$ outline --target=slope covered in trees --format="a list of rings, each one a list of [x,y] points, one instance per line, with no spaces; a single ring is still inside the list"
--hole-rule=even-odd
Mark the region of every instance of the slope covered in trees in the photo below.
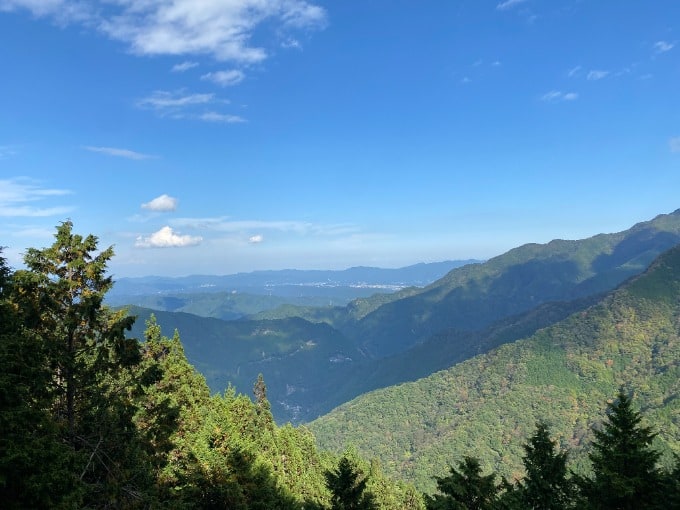
[[[272,384],[272,409],[277,421],[306,422],[365,392],[423,377],[500,345],[526,336],[589,305],[601,294],[612,289],[631,276],[642,272],[657,255],[680,241],[680,210],[639,224],[626,231],[575,241],[556,240],[543,245],[531,244],[517,248],[484,263],[467,265],[453,270],[443,278],[425,288],[409,288],[393,294],[382,294],[355,300],[345,307],[299,308],[292,306],[258,315],[258,319],[227,326],[208,320],[204,322],[184,314],[156,313],[164,330],[179,329],[191,359],[207,377],[212,389],[218,392],[229,379],[242,389],[261,371]],[[276,332],[268,337],[258,332]],[[139,311],[141,318],[151,313]],[[244,349],[250,343],[253,350]]]
[[[465,331],[478,331],[500,319],[530,310],[543,303],[553,301],[567,301],[611,290],[626,279],[643,271],[659,254],[680,242],[680,210],[635,225],[624,232],[597,235],[583,240],[554,240],[546,244],[529,244],[521,246],[481,264],[470,264],[449,272],[446,276],[411,296],[381,304],[341,330],[349,337],[357,342],[367,353],[377,358],[402,352],[440,332],[450,328]],[[368,300],[357,300],[351,307]]]
[[[601,403],[611,398],[620,386],[635,389],[637,401],[659,433],[654,442],[665,454],[661,462],[670,463],[669,452],[680,452],[680,261],[680,247],[675,247],[663,254],[643,273],[607,296],[599,303],[533,335],[527,339],[508,344],[420,380],[372,392],[344,405],[309,425],[323,448],[337,449],[346,444],[355,444],[362,454],[379,458],[388,474],[399,475],[427,490],[434,490],[433,476],[445,472],[450,461],[472,452],[479,458],[484,469],[492,469],[510,479],[522,476],[522,440],[529,436],[536,421],[548,421],[561,445],[572,449],[571,467],[578,471],[587,470],[584,449],[592,439],[593,420],[599,419]]]
[[[319,451],[309,430],[274,424],[263,377],[258,377],[253,388],[253,399],[230,388],[212,395],[204,378],[187,360],[179,336],[165,337],[153,316],[147,322],[142,343],[126,334],[135,318],[103,305],[103,298],[113,283],[105,271],[113,250],[97,251],[97,237],[74,235],[70,221],[58,227],[55,243],[46,249],[28,249],[25,270],[12,271],[0,256],[0,487],[1,507],[11,509],[131,508],[290,509],[329,509],[334,492],[325,477],[340,463],[340,457]],[[366,491],[380,501],[378,509],[422,508],[421,496],[409,485],[389,481],[378,469],[355,456],[349,466]]]
[[[426,458],[431,463],[428,495],[384,475],[380,460],[365,461],[348,441],[332,453],[318,449],[310,429],[275,425],[264,377],[255,378],[252,399],[230,387],[212,394],[203,376],[188,361],[178,333],[166,338],[154,315],[147,319],[141,342],[127,335],[135,318],[102,304],[112,282],[105,271],[113,250],[97,251],[97,237],[74,235],[70,221],[58,227],[55,243],[50,248],[27,250],[24,270],[12,271],[0,256],[0,487],[3,508],[164,508],[317,510],[359,508],[375,510],[463,508],[660,508],[677,506],[680,499],[678,447],[678,329],[680,313],[680,246],[658,259],[644,275],[632,281],[595,306],[531,337],[460,365],[462,372],[440,374],[455,394],[450,397],[436,379],[428,379],[431,414],[401,416],[393,401],[380,402],[367,414],[349,415],[363,422],[342,424],[350,433],[358,429],[376,438],[375,423],[380,425],[379,454],[387,459],[386,472]],[[604,418],[593,396],[605,394],[615,384],[637,388],[637,396],[658,432],[647,425],[621,389]],[[404,435],[393,424],[403,424],[422,441],[435,432],[450,444],[416,444],[395,464],[390,456],[395,445],[402,449]],[[523,419],[542,416],[556,426],[559,443],[554,442],[543,420],[525,444],[519,436],[530,428]],[[404,384],[398,404],[412,410],[421,405]],[[527,317],[506,327],[515,334],[537,322]],[[453,430],[466,434],[450,451]],[[565,474],[573,451],[577,475]],[[493,439],[496,431],[503,432],[500,442]]]

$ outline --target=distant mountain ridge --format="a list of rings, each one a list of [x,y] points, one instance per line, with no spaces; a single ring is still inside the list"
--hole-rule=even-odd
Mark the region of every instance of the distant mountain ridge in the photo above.
[[[111,296],[165,293],[183,293],[235,291],[281,295],[287,295],[289,286],[345,287],[350,286],[362,286],[391,289],[409,286],[424,286],[441,277],[454,268],[480,261],[473,259],[467,260],[453,260],[429,263],[420,263],[400,268],[354,267],[342,270],[302,270],[296,269],[274,270],[264,270],[226,275],[196,275],[177,277],[151,276],[116,279],[116,283],[111,292]]]
[[[482,329],[496,320],[529,310],[543,303],[554,301],[567,301],[611,290],[631,276],[641,273],[659,254],[680,242],[680,209],[670,214],[659,215],[652,220],[637,224],[628,230],[612,234],[601,234],[582,240],[554,240],[546,244],[529,244],[518,247],[483,263],[471,264],[453,270],[442,278],[410,296],[384,304],[343,330],[346,335],[361,342],[361,346],[374,357],[378,358],[403,352],[443,330],[450,328],[471,331]]]
[[[680,246],[675,246],[659,256],[643,274],[632,278],[592,306],[535,333],[526,339],[507,344],[417,381],[389,387],[363,395],[309,424],[321,447],[340,451],[347,444],[354,444],[364,456],[378,458],[387,474],[415,482],[420,489],[431,491],[434,487],[433,476],[448,472],[448,467],[470,454],[482,459],[485,470],[492,469],[510,478],[522,475],[523,444],[539,420],[547,420],[561,448],[570,448],[572,469],[584,470],[585,453],[583,449],[591,441],[593,420],[601,420],[604,404],[621,386],[635,392],[635,398],[647,421],[659,435],[655,444],[664,454],[665,462],[672,462],[672,453],[680,454]]]
[[[598,295],[613,289],[629,278],[644,271],[656,256],[680,242],[680,210],[638,224],[623,232],[599,235],[579,241],[556,240],[543,245],[530,244],[519,247],[486,262],[470,264],[453,269],[442,278],[423,288],[410,287],[397,292],[356,299],[345,306],[319,307],[286,306],[253,315],[250,320],[242,319],[252,331],[269,329],[278,333],[258,339],[260,355],[244,364],[236,355],[240,350],[212,352],[204,346],[207,339],[227,345],[235,333],[210,326],[212,333],[202,333],[179,330],[188,354],[198,366],[212,375],[208,378],[214,391],[222,390],[231,376],[237,377],[240,391],[247,391],[259,372],[271,381],[272,409],[278,421],[308,421],[369,390],[414,380],[455,364],[507,342],[513,342],[592,304]],[[286,332],[287,319],[300,318],[312,334]],[[161,323],[165,332],[181,322],[171,314],[164,314]],[[322,370],[294,361],[304,352],[307,362],[321,364]],[[326,343],[342,347],[333,356],[324,350]],[[190,328],[201,328],[200,322],[193,321]],[[271,356],[278,352],[286,352],[284,357]],[[241,370],[234,376],[234,366]]]

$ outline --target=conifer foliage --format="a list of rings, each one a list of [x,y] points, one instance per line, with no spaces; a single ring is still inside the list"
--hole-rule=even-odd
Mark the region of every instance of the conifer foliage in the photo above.
[[[458,464],[458,468],[451,466],[449,476],[436,478],[438,490],[442,493],[426,497],[426,506],[428,510],[492,510],[497,498],[497,487],[495,483],[495,474],[482,475],[482,469],[478,459],[467,456]]]
[[[333,454],[320,454],[309,430],[290,426],[277,427],[272,416],[263,375],[254,384],[254,400],[230,387],[222,394],[211,395],[204,377],[187,361],[177,330],[171,338],[163,336],[153,316],[147,323],[144,342],[125,335],[135,320],[124,310],[112,310],[104,304],[105,294],[114,284],[106,272],[113,249],[98,250],[98,238],[74,234],[70,221],[58,226],[53,245],[44,249],[28,249],[25,258],[25,270],[12,271],[0,255],[0,506],[4,509],[133,509],[326,510],[331,503],[331,493],[326,486],[324,474],[338,460]],[[420,506],[401,503],[415,494],[379,476],[375,484],[398,496],[379,510],[398,510]],[[354,479],[358,505],[336,507],[369,510],[376,508],[362,478]]]
[[[373,496],[370,492],[366,491],[367,480],[355,467],[347,456],[343,456],[339,461],[337,469],[325,472],[326,483],[331,493],[331,510],[376,510],[376,507]]]
[[[642,415],[633,409],[632,400],[621,388],[615,400],[608,405],[606,420],[601,429],[594,429],[595,438],[590,456],[593,472],[592,478],[579,478],[579,485],[590,507],[597,509],[611,509],[634,510],[665,508],[661,492],[663,476],[657,464],[661,454],[652,448],[652,442],[656,435],[650,427],[641,425]]]
[[[544,422],[539,422],[533,435],[524,446],[525,453],[523,460],[526,474],[520,485],[519,491],[521,500],[525,508],[529,509],[554,510],[561,510],[570,507],[573,495],[572,484],[568,478],[567,461],[567,451],[555,451],[555,443],[550,437],[549,426]]]

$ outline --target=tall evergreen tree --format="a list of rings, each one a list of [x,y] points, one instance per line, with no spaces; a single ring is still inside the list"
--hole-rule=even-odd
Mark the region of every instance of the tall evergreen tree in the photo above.
[[[641,425],[642,415],[633,409],[631,399],[621,388],[614,402],[608,405],[607,416],[602,428],[594,430],[595,437],[590,455],[593,473],[592,478],[577,478],[578,482],[586,501],[592,508],[612,510],[637,510],[665,508],[661,495],[662,483],[662,475],[657,466],[660,454],[650,446],[656,435],[650,427]]]
[[[48,390],[51,379],[45,351],[39,337],[24,326],[24,315],[11,301],[13,274],[7,266],[4,258],[0,256],[0,496],[3,508],[12,509],[34,508],[38,509],[67,507],[76,504],[80,496],[77,477],[73,473],[73,458],[64,443],[50,413],[51,399]]]
[[[424,497],[427,510],[488,510],[493,509],[497,498],[498,488],[495,483],[495,474],[482,475],[481,467],[478,459],[467,456],[458,464],[458,470],[454,466],[450,466],[450,474],[445,477],[435,477],[440,494]]]
[[[337,469],[325,472],[326,484],[331,493],[331,510],[375,510],[376,506],[373,495],[366,490],[367,479],[360,473],[346,455],[340,459]]]
[[[112,278],[106,275],[107,264],[114,252],[111,247],[97,253],[98,238],[91,235],[84,238],[72,232],[71,221],[59,225],[53,246],[41,250],[33,248],[28,249],[24,258],[26,269],[14,273],[12,305],[20,314],[26,333],[39,344],[38,351],[44,355],[40,367],[50,373],[44,389],[48,395],[50,420],[58,428],[61,441],[73,453],[73,464],[70,468],[83,492],[82,506],[124,505],[130,507],[143,504],[148,478],[141,441],[132,420],[135,409],[130,396],[137,391],[131,387],[130,371],[140,360],[139,343],[125,334],[135,320],[123,311],[113,311],[103,305],[104,296],[112,285]]]
[[[567,452],[555,451],[556,447],[550,436],[549,429],[546,423],[539,422],[533,435],[524,446],[525,454],[523,458],[523,463],[526,470],[526,475],[521,484],[520,493],[524,508],[539,510],[561,510],[570,507],[572,498],[571,482],[567,478]]]

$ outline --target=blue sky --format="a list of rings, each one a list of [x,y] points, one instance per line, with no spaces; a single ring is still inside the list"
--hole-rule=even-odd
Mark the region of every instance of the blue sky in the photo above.
[[[70,218],[77,233],[98,235],[102,247],[114,244],[116,255],[110,266],[114,276],[213,274],[280,268],[344,268],[357,265],[389,267],[449,259],[488,258],[524,243],[579,238],[619,230],[680,207],[680,8],[678,0],[603,2],[588,0],[371,0],[349,1],[257,0],[0,0],[0,244],[11,264],[19,268],[25,248],[50,246],[56,225]]]

